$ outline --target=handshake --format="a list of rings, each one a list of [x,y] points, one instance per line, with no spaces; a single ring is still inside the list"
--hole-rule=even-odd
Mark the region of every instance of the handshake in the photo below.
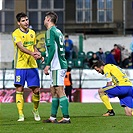
[[[44,61],[44,57],[42,57],[40,52],[32,52],[32,56],[33,56],[35,60],[40,59],[43,63]]]

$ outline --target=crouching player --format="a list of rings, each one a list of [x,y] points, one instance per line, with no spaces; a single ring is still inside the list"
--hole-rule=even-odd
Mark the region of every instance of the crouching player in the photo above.
[[[132,110],[133,106],[133,86],[131,82],[124,71],[122,69],[115,65],[111,64],[106,64],[106,65],[101,61],[97,61],[93,66],[94,69],[99,73],[104,74],[107,79],[107,83],[105,87],[99,89],[98,92],[101,99],[108,110],[103,116],[114,116],[115,114],[109,100],[109,98],[118,97],[120,101],[120,105],[125,108],[125,114],[128,116],[132,116],[133,114]]]

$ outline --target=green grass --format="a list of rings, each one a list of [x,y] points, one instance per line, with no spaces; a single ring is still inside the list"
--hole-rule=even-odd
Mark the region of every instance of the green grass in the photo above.
[[[24,107],[25,121],[23,122],[17,122],[18,116],[16,105],[15,103],[6,104],[2,103],[1,105],[0,103],[0,133],[133,133],[133,127],[132,117],[125,116],[124,111],[124,109],[120,107],[119,103],[114,103],[112,104],[114,108],[116,115],[117,116],[109,117],[102,117],[101,115],[107,111],[102,103],[96,104],[98,103],[70,103],[70,109],[69,107],[71,119],[71,124],[61,124],[45,123],[45,124],[40,121],[38,122],[34,121],[33,116],[31,112],[32,108],[32,103],[25,103]],[[39,109],[40,115],[42,119],[46,119],[49,117],[51,104],[49,103],[41,103]],[[60,109],[59,110],[58,117],[57,116],[58,121],[62,117]]]

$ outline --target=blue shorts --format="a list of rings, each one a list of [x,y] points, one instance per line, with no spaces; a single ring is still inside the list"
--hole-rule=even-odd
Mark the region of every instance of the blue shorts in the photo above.
[[[111,98],[116,97],[118,97],[120,101],[120,105],[124,107],[126,106],[130,108],[133,108],[133,87],[131,86],[107,86],[109,87],[106,86],[104,87],[103,88],[104,92]]]
[[[40,87],[40,82],[38,70],[37,68],[33,68],[29,69],[15,69],[15,72],[14,85],[20,85],[24,87],[25,83],[25,80],[27,82],[27,86],[30,88],[31,87]]]

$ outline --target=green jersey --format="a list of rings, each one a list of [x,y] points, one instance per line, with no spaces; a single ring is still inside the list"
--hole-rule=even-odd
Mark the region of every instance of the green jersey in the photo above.
[[[46,65],[48,65],[51,67],[51,71],[52,70],[67,69],[67,62],[65,58],[64,43],[64,37],[60,30],[55,27],[56,26],[52,26],[51,28],[47,30],[45,35],[45,39],[47,54],[47,58]]]

